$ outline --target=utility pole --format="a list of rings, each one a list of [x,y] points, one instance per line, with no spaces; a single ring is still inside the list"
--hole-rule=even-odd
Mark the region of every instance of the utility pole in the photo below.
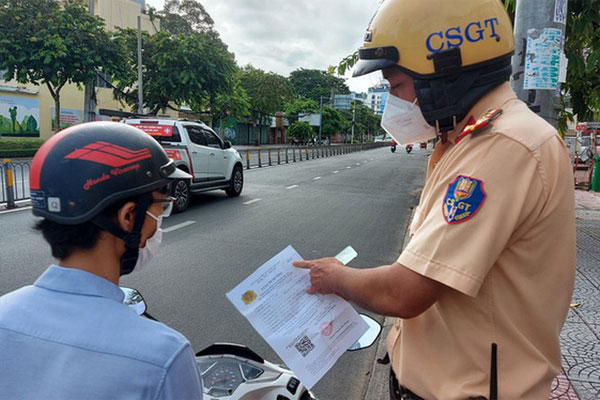
[[[560,108],[560,82],[565,82],[566,70],[563,53],[567,13],[567,0],[541,0],[537,1],[523,0],[516,0],[515,27],[515,53],[512,60],[512,71],[511,84],[518,97],[528,105],[530,109],[539,115],[555,127],[558,127],[558,112]]]
[[[137,50],[138,60],[138,109],[137,107],[138,114],[143,114],[143,78],[142,74],[143,70],[142,57],[142,40],[141,21],[141,17],[139,14],[137,18],[138,32]]]
[[[320,96],[320,112],[319,129],[319,136],[318,140],[320,141],[321,140],[322,126],[322,121],[323,117],[322,113],[323,105],[323,96]]]
[[[84,122],[90,122],[95,120],[96,99],[95,96],[95,75],[94,78],[87,82],[84,88],[84,114],[83,116]],[[88,5],[89,13],[93,16],[95,12],[94,9],[94,4],[95,0],[89,0]],[[60,127],[60,121],[58,121],[56,126]]]
[[[355,126],[355,122],[356,106],[352,101],[351,104],[353,112],[352,125],[352,129],[351,144],[355,143],[354,142]]]

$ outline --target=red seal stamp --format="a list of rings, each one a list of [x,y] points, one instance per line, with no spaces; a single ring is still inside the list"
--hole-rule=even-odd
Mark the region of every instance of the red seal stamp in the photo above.
[[[320,331],[323,336],[329,336],[332,334],[333,330],[333,325],[331,322],[325,321],[321,323],[320,327]]]

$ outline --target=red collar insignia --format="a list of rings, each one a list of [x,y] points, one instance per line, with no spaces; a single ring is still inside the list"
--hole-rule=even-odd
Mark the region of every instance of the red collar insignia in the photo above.
[[[471,116],[467,123],[466,127],[463,130],[457,137],[455,144],[459,143],[463,138],[487,125],[494,119],[501,115],[503,111],[502,109],[497,109],[495,110],[491,110],[478,120],[477,121]]]

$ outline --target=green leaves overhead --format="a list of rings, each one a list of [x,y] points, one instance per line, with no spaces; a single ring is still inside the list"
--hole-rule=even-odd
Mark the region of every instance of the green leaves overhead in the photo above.
[[[296,99],[292,102],[285,105],[284,109],[287,119],[292,123],[298,120],[303,114],[319,113],[319,109],[320,105],[314,100],[301,97]]]
[[[254,68],[251,66],[247,66],[242,69],[241,76],[241,85],[249,96],[252,107],[252,111],[255,116],[268,115],[273,115],[274,113],[283,109],[285,104],[293,100],[295,96],[294,88],[287,78],[271,72],[267,73],[262,70]]]
[[[573,113],[577,115],[579,121],[596,120],[600,118],[600,0],[568,0],[568,13],[566,31],[565,52],[569,60],[567,76],[567,82],[561,86],[563,91],[569,94]],[[563,109],[562,118],[562,125],[565,125],[565,119],[569,116]]]
[[[199,105],[212,102],[219,93],[230,91],[233,84],[236,67],[232,55],[205,35],[197,34],[180,34],[172,35],[167,32],[162,31],[152,36],[145,33],[143,39],[144,52],[143,56],[144,106],[155,112],[168,107],[169,103],[181,104],[185,103]],[[137,103],[137,31],[132,29],[120,29],[117,36],[126,44],[128,51],[128,67],[123,73],[115,77],[117,90],[114,91],[115,96],[133,106]]]
[[[324,96],[324,101],[328,101],[333,94],[349,94],[350,91],[344,80],[329,74],[325,71],[310,69],[301,69],[292,71],[289,78],[296,92],[297,96],[308,98],[320,103],[320,98]]]
[[[60,113],[60,92],[66,83],[83,84],[95,78],[95,71],[100,68],[111,73],[119,70],[123,64],[122,51],[118,43],[111,40],[111,35],[104,30],[104,23],[101,18],[90,15],[83,0],[67,0],[60,2],[52,0],[0,0],[0,70],[5,70],[4,80],[14,79],[21,83],[29,83],[46,85],[55,101],[56,115]]]
[[[101,18],[90,15],[81,0],[67,0],[61,3],[51,0],[0,0],[0,69],[9,71],[5,76],[23,83],[50,84],[54,87],[60,87],[68,82],[81,84],[95,77],[95,69],[101,68],[110,69],[121,63],[120,51],[110,39],[110,35],[104,29],[104,24]]]

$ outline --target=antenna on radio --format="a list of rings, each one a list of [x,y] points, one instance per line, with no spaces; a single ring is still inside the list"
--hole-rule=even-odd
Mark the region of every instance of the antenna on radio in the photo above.
[[[498,400],[498,388],[497,365],[497,344],[492,342],[491,349],[491,358],[490,381],[490,385],[489,400]]]

